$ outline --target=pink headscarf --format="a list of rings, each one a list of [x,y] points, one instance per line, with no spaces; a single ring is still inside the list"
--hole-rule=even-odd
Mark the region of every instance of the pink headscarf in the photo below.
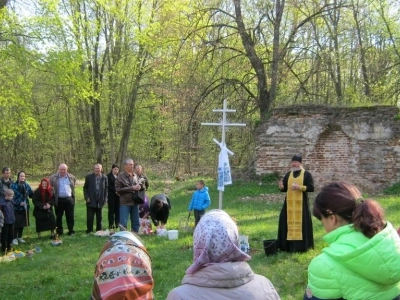
[[[194,234],[194,241],[193,245],[194,253],[194,263],[186,270],[186,274],[193,274],[202,268],[214,263],[245,261],[251,260],[250,256],[240,250],[239,245],[239,238],[238,229],[235,223],[227,213],[221,210],[214,209],[208,212],[202,217],[196,227]]]

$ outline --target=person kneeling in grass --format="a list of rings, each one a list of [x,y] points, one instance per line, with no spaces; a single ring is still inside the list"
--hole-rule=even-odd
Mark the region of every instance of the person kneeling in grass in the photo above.
[[[152,197],[150,203],[149,213],[153,223],[155,227],[156,225],[157,230],[165,229],[165,226],[168,220],[171,207],[170,199],[164,194],[159,194]]]

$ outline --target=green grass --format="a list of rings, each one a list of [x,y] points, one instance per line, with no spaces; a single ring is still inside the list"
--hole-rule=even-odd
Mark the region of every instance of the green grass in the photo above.
[[[398,182],[389,187],[383,190],[383,194],[388,195],[400,195],[400,182]]]
[[[36,238],[34,218],[29,230],[28,243],[16,248],[23,251],[39,245],[44,252],[36,254],[31,258],[24,257],[12,262],[0,264],[0,274],[1,299],[88,299],[91,290],[94,267],[100,250],[107,239],[84,234],[86,217],[84,204],[82,200],[82,188],[78,187],[77,192],[78,202],[76,206],[76,237],[62,236],[63,246],[52,247],[47,233],[40,241]],[[271,177],[255,182],[236,181],[233,185],[227,186],[223,196],[223,209],[236,219],[240,233],[249,236],[252,260],[249,262],[254,271],[269,278],[274,284],[282,299],[301,299],[307,282],[307,267],[311,259],[322,251],[324,244],[321,240],[324,231],[318,220],[313,219],[316,246],[314,250],[301,254],[278,253],[278,255],[266,257],[262,245],[262,240],[276,237],[278,220],[284,194],[279,192],[276,186],[275,179]],[[185,271],[192,261],[192,234],[180,231],[178,240],[172,241],[158,236],[146,236],[142,237],[152,258],[152,267],[155,284],[154,292],[156,299],[165,299],[170,290],[179,285]],[[148,196],[168,190],[173,205],[168,225],[168,229],[179,229],[180,222],[187,217],[187,208],[195,183],[196,178],[182,182],[154,182]],[[382,196],[378,199],[387,210],[387,219],[397,227],[400,214],[400,209],[395,196]],[[212,204],[210,209],[218,207],[218,193],[215,182],[208,179]],[[106,224],[107,208],[103,212],[104,219],[103,223]],[[24,237],[28,233],[25,228]],[[315,195],[311,194],[311,200]]]

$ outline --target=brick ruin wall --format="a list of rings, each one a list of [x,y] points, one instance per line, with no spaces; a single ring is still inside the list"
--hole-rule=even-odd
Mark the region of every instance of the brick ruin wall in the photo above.
[[[272,173],[285,174],[291,167],[291,159],[294,154],[301,154],[303,158],[303,166],[312,173],[317,189],[332,181],[346,180],[355,184],[365,192],[378,193],[399,180],[400,170],[400,120],[398,120],[399,108],[391,106],[382,106],[351,108],[344,108],[320,106],[293,106],[289,107],[274,109],[268,121],[258,127],[256,134],[255,170],[258,175]]]

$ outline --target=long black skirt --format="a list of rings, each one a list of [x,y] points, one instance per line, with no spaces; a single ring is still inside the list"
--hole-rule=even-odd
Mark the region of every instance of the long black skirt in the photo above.
[[[56,226],[55,215],[53,210],[52,206],[50,210],[40,210],[35,208],[34,213],[35,218],[36,222],[36,232],[50,231],[54,230]]]
[[[308,198],[304,197],[303,201],[303,205],[302,212],[303,212],[302,219],[302,232],[303,240],[287,240],[287,234],[288,230],[287,221],[287,204],[285,199],[280,215],[279,219],[278,236],[278,247],[281,251],[290,252],[305,252],[309,249],[314,247],[313,231],[311,215]]]
[[[14,213],[15,217],[14,228],[22,228],[28,226],[29,226],[29,209],[28,211],[22,210],[24,211],[16,211],[15,209]]]

